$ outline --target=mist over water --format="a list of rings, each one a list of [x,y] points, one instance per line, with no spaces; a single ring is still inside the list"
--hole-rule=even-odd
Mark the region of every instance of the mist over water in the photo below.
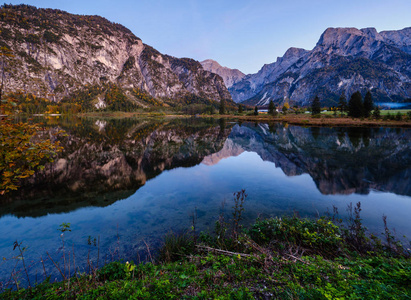
[[[381,102],[379,103],[375,103],[375,105],[376,105],[383,108],[394,109],[409,109],[411,108],[411,104],[410,102],[406,103],[397,103],[385,102]]]

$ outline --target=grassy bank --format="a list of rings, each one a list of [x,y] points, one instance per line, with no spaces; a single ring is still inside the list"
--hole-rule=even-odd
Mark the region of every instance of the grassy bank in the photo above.
[[[119,111],[115,112],[97,112],[81,113],[77,115],[82,117],[111,118],[126,118],[141,117],[145,118],[170,117],[191,117],[187,115],[177,114],[176,114],[172,112],[147,112],[143,111],[129,112],[124,112]]]
[[[339,217],[335,208],[333,214],[316,219],[301,219],[297,215],[282,218],[260,219],[247,229],[241,228],[243,206],[246,196],[244,192],[234,193],[234,205],[231,219],[226,215],[220,215],[216,223],[214,232],[196,234],[196,218],[194,213],[192,227],[188,232],[167,234],[156,260],[148,263],[136,265],[132,262],[113,262],[88,274],[75,274],[71,278],[59,283],[51,283],[45,282],[33,288],[12,291],[8,290],[0,294],[0,299],[273,299],[411,299],[411,264],[410,251],[399,242],[388,228],[386,218],[382,217],[386,228],[382,239],[368,233],[360,218],[361,206],[359,202],[355,207],[349,207],[349,219],[344,223]]]
[[[223,118],[232,119],[237,121],[260,122],[283,122],[294,125],[305,126],[347,127],[404,127],[408,128],[411,127],[411,119],[403,112],[400,119],[396,119],[396,115],[384,111],[381,118],[377,119],[370,118],[366,119],[353,118],[345,116],[341,117],[340,115],[335,116],[329,113],[325,113],[314,117],[309,114],[278,114],[276,117],[265,113],[257,115],[240,113],[220,115],[218,114],[209,115],[205,114],[195,115],[196,117],[213,118]],[[130,118],[135,117],[154,118],[158,117],[162,118],[166,117],[177,118],[189,118],[194,116],[192,115],[178,114],[170,112],[95,112],[93,113],[89,113],[79,114],[82,116],[104,118]]]
[[[400,120],[383,118],[377,119],[362,119],[347,117],[336,116],[327,114],[323,114],[314,117],[309,114],[290,114],[273,116],[267,114],[251,115],[238,114],[234,115],[225,115],[222,117],[234,119],[240,121],[263,122],[284,122],[292,125],[307,126],[345,127],[404,127],[408,128],[411,127],[411,119],[404,115]],[[210,118],[214,116],[206,116]]]

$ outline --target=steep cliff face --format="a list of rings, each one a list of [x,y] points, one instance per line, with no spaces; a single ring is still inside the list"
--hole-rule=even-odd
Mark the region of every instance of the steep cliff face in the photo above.
[[[129,100],[142,105],[132,92],[138,89],[156,98],[172,98],[192,95],[217,101],[223,99],[230,100],[231,98],[220,76],[204,70],[199,62],[186,58],[180,59],[162,54],[145,44],[130,31],[121,25],[110,22],[102,17],[73,15],[59,10],[41,9],[25,5],[14,6],[5,5],[0,8],[0,44],[12,50],[14,57],[7,61],[5,93],[22,91],[58,101],[88,86],[102,86],[109,83],[118,85]],[[102,94],[94,98],[94,105],[104,107]]]
[[[205,70],[209,71],[213,73],[217,74],[222,77],[227,88],[231,87],[234,84],[240,81],[240,80],[246,75],[237,69],[232,69],[225,67],[222,66],[217,62],[213,60],[209,59],[202,61],[201,64]]]
[[[233,98],[237,102],[243,101],[248,104],[257,105],[266,105],[271,100],[278,104],[289,100],[300,105],[309,105],[312,99],[318,94],[321,99],[323,105],[337,105],[339,96],[343,93],[348,97],[357,90],[364,92],[369,89],[377,101],[400,102],[411,98],[411,27],[398,31],[387,31],[379,33],[373,28],[358,29],[354,28],[328,28],[321,36],[316,46],[310,51],[301,50],[297,52],[289,49],[284,56],[272,64],[266,65],[256,74],[248,75],[241,81],[229,88]]]

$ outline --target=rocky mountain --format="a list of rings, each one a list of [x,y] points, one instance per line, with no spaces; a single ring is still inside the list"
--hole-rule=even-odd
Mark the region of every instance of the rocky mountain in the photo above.
[[[297,48],[289,48],[283,57],[279,57],[275,63],[269,64],[264,65],[258,73],[246,75],[243,79],[230,89],[234,102],[240,102],[251,98],[264,88],[264,86],[274,81],[292,65],[300,59],[304,55],[309,51]]]
[[[204,69],[199,62],[188,58],[177,58],[162,54],[153,48],[145,44],[129,30],[120,24],[113,23],[99,16],[74,15],[63,11],[50,9],[40,9],[26,5],[2,5],[0,9],[0,46],[9,48],[14,56],[6,60],[5,77],[5,93],[14,92],[32,93],[38,97],[50,98],[57,102],[82,91],[86,94],[92,94],[92,88],[99,90],[90,101],[96,107],[105,107],[107,88],[115,85],[120,91],[122,101],[129,101],[139,106],[147,106],[166,103],[172,105],[177,99],[186,99],[192,103],[196,101],[204,102],[226,100],[231,102],[231,97],[221,77]],[[142,94],[149,96],[144,98]]]
[[[300,105],[309,105],[315,95],[319,95],[323,105],[336,105],[342,92],[348,97],[357,90],[364,92],[370,89],[375,100],[383,102],[401,102],[411,100],[411,28],[407,28],[397,31],[387,31],[377,32],[375,28],[358,29],[354,28],[328,28],[321,36],[316,46],[310,51],[301,49],[291,48],[280,58],[274,63],[266,65],[256,74],[247,75],[239,82],[233,85],[229,90],[235,101],[255,105],[266,105],[271,100],[280,104],[287,101]]]
[[[219,75],[222,77],[227,88],[231,87],[234,84],[240,81],[245,75],[244,73],[237,69],[232,69],[225,67],[222,66],[217,62],[213,60],[209,59],[208,59],[201,62],[200,62],[204,69],[211,72]]]

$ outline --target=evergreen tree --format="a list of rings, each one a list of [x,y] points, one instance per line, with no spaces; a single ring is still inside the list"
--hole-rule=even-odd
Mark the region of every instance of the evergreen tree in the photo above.
[[[346,98],[344,93],[342,93],[339,99],[339,104],[338,106],[340,110],[341,114],[345,112],[346,112],[347,108],[347,103]]]
[[[243,113],[243,108],[241,104],[239,104],[238,109],[238,113],[241,113],[239,114]]]
[[[270,100],[268,109],[268,113],[272,115],[273,115],[275,110],[275,106],[272,100]]]
[[[258,108],[259,107],[255,106],[254,115],[258,115]]]
[[[363,114],[364,112],[364,117],[368,118],[370,116],[372,109],[373,111],[374,106],[371,93],[370,91],[367,91],[366,95],[364,99],[364,107]]]
[[[380,110],[378,106],[376,106],[373,112],[373,117],[376,119],[380,119],[381,115],[381,114]]]
[[[210,115],[213,115],[215,113],[214,108],[213,104],[212,106],[211,104],[209,108]]]
[[[321,113],[321,107],[320,100],[318,96],[316,96],[312,102],[311,108],[312,112],[312,115],[316,115]]]
[[[363,113],[364,107],[361,93],[358,91],[351,96],[351,97],[348,104],[348,115],[355,118],[358,118],[363,116]]]
[[[225,113],[225,103],[224,99],[221,99],[220,104],[219,110],[219,114],[224,115]]]

